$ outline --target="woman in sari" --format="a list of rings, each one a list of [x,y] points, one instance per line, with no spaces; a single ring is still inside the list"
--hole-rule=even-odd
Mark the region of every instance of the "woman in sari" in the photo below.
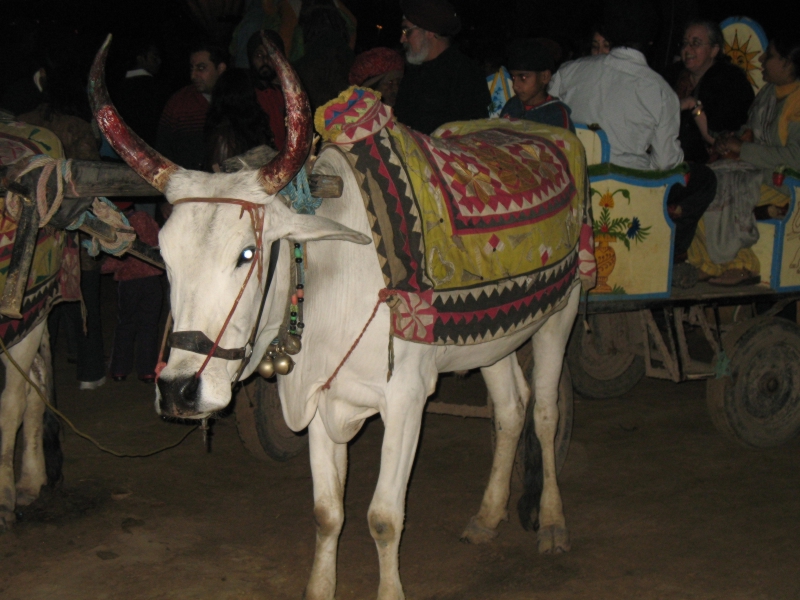
[[[700,278],[713,284],[726,286],[757,283],[760,279],[760,265],[751,247],[759,238],[753,209],[757,206],[767,208],[771,216],[780,215],[789,204],[789,191],[779,180],[773,181],[773,173],[780,168],[800,169],[800,39],[776,36],[771,41],[766,51],[760,58],[765,85],[760,91],[750,109],[746,127],[737,134],[719,135],[714,144],[714,151],[728,159],[712,164],[718,179],[717,195],[703,217],[689,252],[688,262],[700,270]]]

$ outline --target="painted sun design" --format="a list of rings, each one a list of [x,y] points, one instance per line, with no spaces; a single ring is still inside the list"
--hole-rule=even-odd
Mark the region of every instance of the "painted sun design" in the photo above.
[[[738,39],[738,31],[735,31],[733,40],[731,44],[726,41],[724,45],[724,51],[731,59],[732,63],[740,67],[746,72],[748,80],[752,86],[756,85],[753,79],[751,72],[756,71],[759,67],[752,61],[761,53],[760,50],[749,51],[749,46],[753,36],[749,36],[747,40],[741,45]]]

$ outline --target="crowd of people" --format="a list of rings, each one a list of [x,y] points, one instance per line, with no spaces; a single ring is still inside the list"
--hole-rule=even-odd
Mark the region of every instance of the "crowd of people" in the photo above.
[[[482,63],[465,55],[454,41],[463,23],[448,0],[400,0],[403,16],[398,44],[355,53],[355,19],[340,0],[306,0],[291,4],[296,11],[272,11],[268,2],[251,2],[228,44],[199,42],[187,52],[189,83],[171,95],[158,77],[163,57],[156,39],[130,40],[124,77],[111,94],[123,117],[144,140],[177,164],[190,169],[217,171],[224,160],[263,144],[282,150],[286,139],[284,101],[264,39],[291,60],[315,110],[352,85],[376,89],[400,122],[427,135],[449,121],[487,118],[491,114],[575,130],[574,122],[599,124],[610,139],[611,163],[638,170],[669,170],[686,163],[688,185],[672,187],[666,204],[676,226],[674,284],[686,288],[703,279],[718,285],[737,285],[759,281],[759,264],[750,247],[757,238],[755,218],[785,215],[789,194],[771,174],[779,167],[800,168],[800,37],[774,33],[761,61],[765,84],[756,97],[744,71],[728,61],[718,23],[692,19],[683,29],[677,62],[661,75],[648,65],[646,53],[657,17],[648,1],[607,0],[601,21],[586,34],[586,56],[564,62],[566,50],[550,38],[513,40],[502,59],[487,56]],[[101,261],[84,253],[82,260],[88,336],[75,334],[82,322],[80,310],[53,311],[52,328],[57,333],[59,318],[69,322],[71,347],[80,339],[76,352],[81,389],[94,389],[105,382],[106,373],[119,382],[135,370],[139,379],[149,383],[155,378],[158,321],[162,302],[162,273],[132,257]],[[85,94],[87,69],[65,45],[49,44],[31,74],[7,88],[0,107],[24,121],[51,129],[62,139],[67,159],[117,160],[92,123]],[[99,278],[101,272],[114,273],[119,285],[119,316],[111,358],[106,368],[100,331]],[[155,244],[159,225],[169,214],[149,198],[120,198],[117,205],[144,240]]]

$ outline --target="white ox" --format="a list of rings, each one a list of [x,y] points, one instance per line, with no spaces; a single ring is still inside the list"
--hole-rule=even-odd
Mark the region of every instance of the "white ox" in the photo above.
[[[106,44],[95,62],[91,79],[95,116],[118,153],[176,206],[159,237],[169,279],[175,332],[199,331],[214,340],[230,316],[219,346],[229,349],[245,347],[255,323],[262,294],[268,294],[252,355],[261,358],[284,320],[289,296],[292,242],[310,242],[306,264],[304,336],[296,370],[278,381],[285,420],[294,431],[308,427],[317,530],[315,558],[304,597],[310,600],[334,598],[338,539],[344,519],[343,498],[347,467],[347,445],[368,417],[379,412],[385,425],[380,474],[367,520],[380,560],[379,600],[404,598],[398,570],[398,549],[403,527],[406,490],[418,442],[424,406],[441,372],[481,368],[494,404],[496,447],[490,478],[479,512],[471,519],[463,537],[479,543],[493,538],[498,523],[506,517],[511,471],[530,393],[514,351],[532,336],[534,353],[535,429],[543,450],[544,487],[540,501],[538,542],[540,552],[560,552],[570,549],[556,476],[554,437],[558,421],[557,392],[565,346],[578,309],[579,286],[574,286],[563,309],[536,325],[496,340],[467,347],[425,345],[394,340],[394,375],[387,381],[389,309],[381,303],[374,320],[328,390],[322,388],[365,325],[384,284],[363,205],[354,176],[340,153],[323,151],[316,162],[315,172],[343,177],[343,198],[324,202],[316,216],[294,214],[276,196],[306,160],[310,145],[310,117],[307,102],[288,63],[273,51],[286,99],[289,137],[286,149],[262,169],[221,175],[182,170],[148,147],[121,122],[105,91],[102,76]],[[190,418],[207,416],[227,406],[241,361],[212,357],[201,370],[205,355],[174,347],[159,379],[156,406],[160,413]],[[271,287],[265,291],[269,244],[280,239],[280,256]],[[238,199],[264,220],[256,232]],[[252,261],[259,260],[260,277],[243,286]],[[256,364],[249,363],[242,376],[252,374]],[[238,308],[230,314],[239,293]]]

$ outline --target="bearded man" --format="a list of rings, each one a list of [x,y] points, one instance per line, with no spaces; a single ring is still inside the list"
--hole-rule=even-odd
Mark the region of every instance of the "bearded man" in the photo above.
[[[408,64],[398,92],[394,112],[399,122],[428,135],[444,123],[455,121],[488,118],[488,107],[491,100],[484,75],[479,66],[451,45],[451,39],[460,30],[461,22],[452,5],[446,0],[402,0],[401,5],[403,14],[401,42],[404,48]]]
[[[247,51],[251,75],[255,85],[257,99],[262,109],[268,116],[275,143],[275,149],[280,151],[284,148],[286,137],[285,112],[285,103],[276,74],[273,62],[262,42],[262,31],[256,31],[249,39],[247,45]],[[266,28],[263,33],[278,49],[283,54],[284,52],[284,42],[278,33]]]

